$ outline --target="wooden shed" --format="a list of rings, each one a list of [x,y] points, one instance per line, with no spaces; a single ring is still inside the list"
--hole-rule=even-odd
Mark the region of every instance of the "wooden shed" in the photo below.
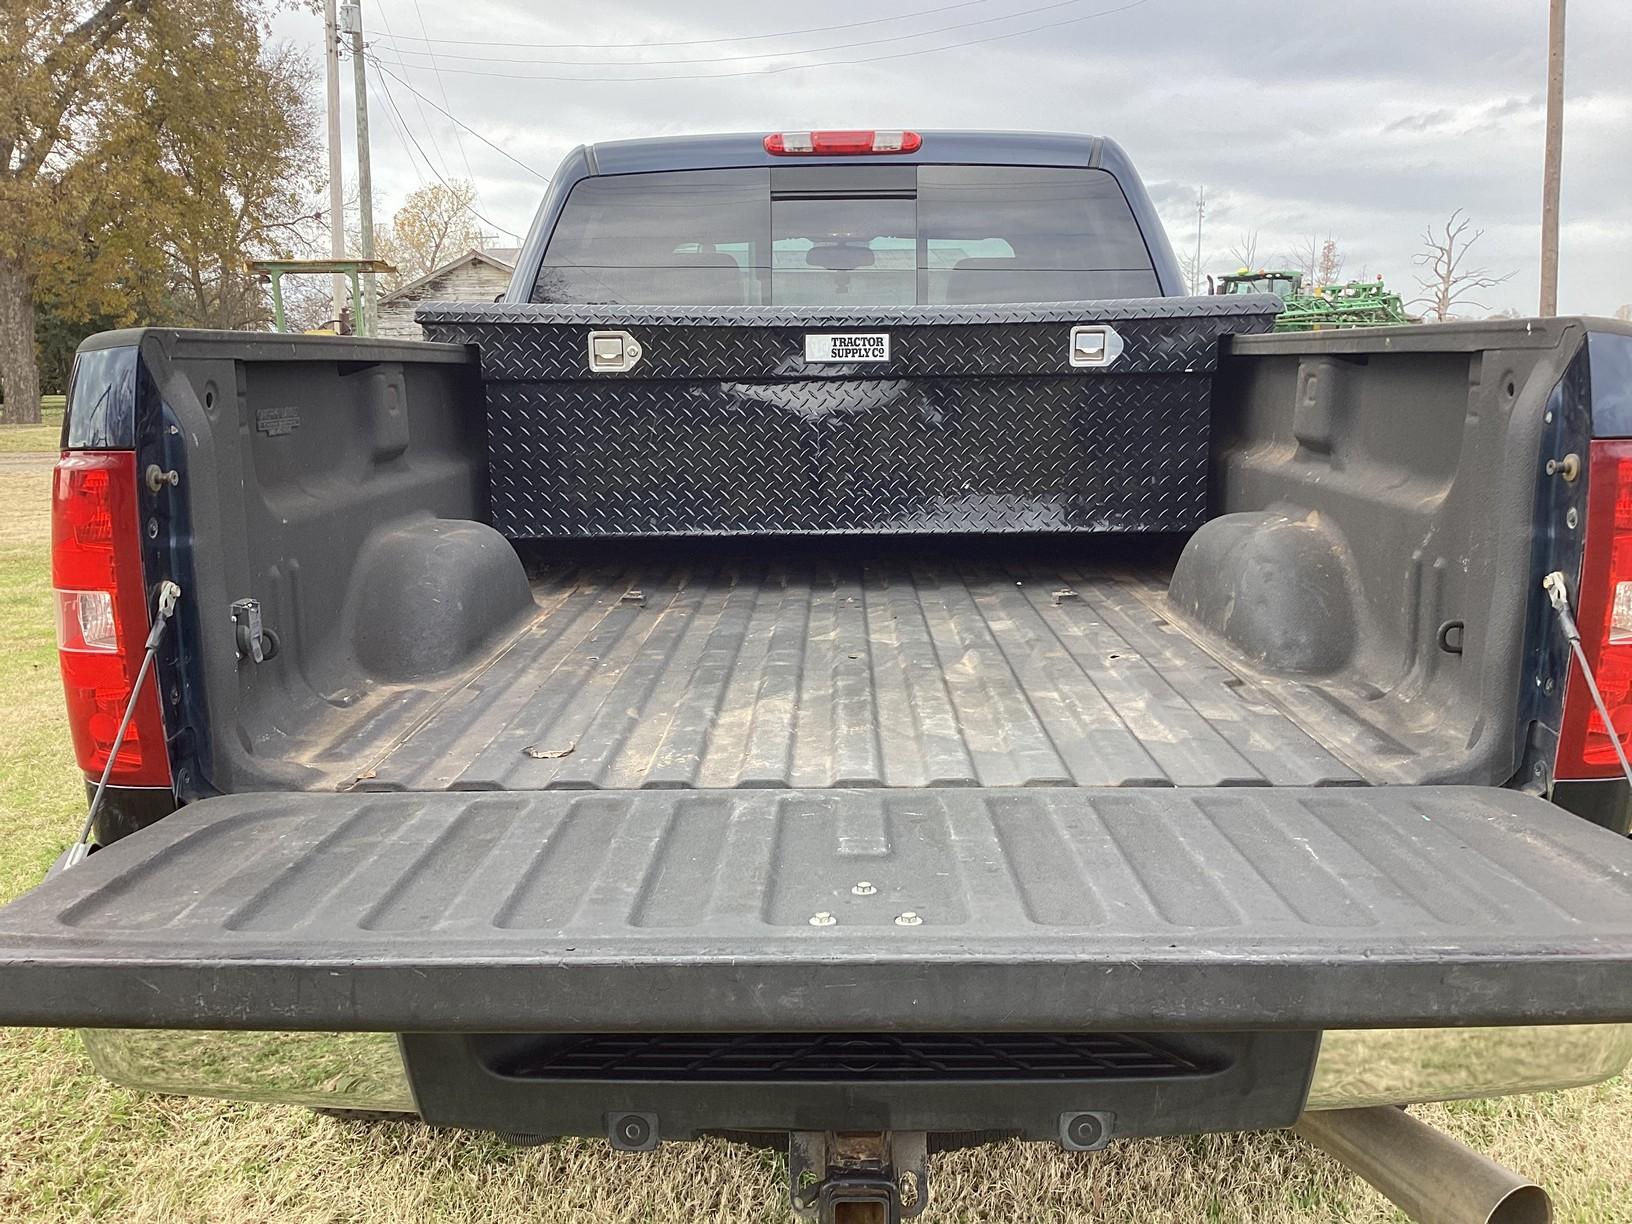
[[[379,299],[377,334],[383,337],[421,340],[424,336],[414,318],[416,308],[423,302],[434,301],[490,302],[503,293],[508,286],[519,248],[492,248],[485,250],[471,250]]]

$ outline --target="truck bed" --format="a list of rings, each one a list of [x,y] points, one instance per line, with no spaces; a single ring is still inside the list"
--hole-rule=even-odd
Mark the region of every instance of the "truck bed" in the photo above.
[[[787,541],[722,552],[718,545],[595,547],[585,562],[553,556],[532,567],[538,613],[480,667],[432,697],[403,692],[396,739],[380,746],[381,711],[363,712],[321,755],[321,763],[359,762],[357,788],[396,790],[598,788],[1323,785],[1366,780],[1241,673],[1222,663],[1170,620],[1162,604],[1172,559],[1161,545],[1086,548],[1051,542],[1047,560],[970,539],[937,547],[839,546]]]
[[[110,335],[105,342],[139,345],[183,437],[201,439],[184,472],[191,521],[212,523],[212,544],[184,554],[179,630],[158,661],[161,690],[178,713],[177,788],[190,799],[255,791],[1079,786],[1505,785],[1536,767],[1526,756],[1535,729],[1555,725],[1562,688],[1514,682],[1560,664],[1539,574],[1573,565],[1568,538],[1536,553],[1537,456],[1571,450],[1547,404],[1586,351],[1584,325],[1569,320],[1336,335],[1235,337],[1223,351],[1212,394],[1205,522],[1193,531],[855,534],[516,536],[497,530],[485,348],[153,331]],[[227,609],[257,603],[274,652],[246,659]],[[861,447],[856,412],[836,414],[828,443]],[[1117,459],[1113,471],[1137,483],[1144,469]],[[216,389],[241,385],[229,414]],[[626,483],[637,494],[651,483],[643,468]]]

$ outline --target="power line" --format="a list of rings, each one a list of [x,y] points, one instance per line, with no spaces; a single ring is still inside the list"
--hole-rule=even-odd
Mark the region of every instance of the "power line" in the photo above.
[[[406,118],[402,115],[382,82],[382,89],[376,94],[387,103],[386,117],[401,146],[407,155],[411,167],[422,187],[430,187],[429,179],[419,170],[420,162],[424,163],[426,172],[453,193],[454,188],[447,182],[430,161],[406,124]],[[485,224],[513,237],[520,238],[518,234],[484,216],[475,208],[470,205],[461,203],[460,207]]]
[[[430,45],[427,41],[427,47],[433,73],[445,105],[450,105],[446,88],[434,52],[429,50]],[[453,130],[456,143],[469,179],[475,188],[475,177],[459,130],[456,126]],[[413,0],[415,12],[423,34],[428,38],[428,27],[425,22],[419,0]],[[476,188],[478,202],[480,202],[480,190]],[[405,72],[408,67],[404,64]]]
[[[369,57],[382,74],[390,77],[445,116],[453,123],[475,137],[483,143],[509,160],[547,184],[550,180],[549,176],[538,171],[509,152],[422,94],[402,77],[398,76],[377,56]]]
[[[833,25],[770,33],[663,42],[608,44],[523,43],[505,40],[433,39],[426,37],[399,36],[399,40],[435,42],[451,45],[495,46],[517,49],[574,50],[632,50],[653,47],[671,47],[705,45],[795,37],[806,34],[858,28],[924,16],[930,16],[987,3],[989,0],[961,0],[961,2],[889,16]]]
[[[387,103],[384,112],[386,119],[394,134],[398,143],[405,153],[413,173],[423,187],[429,187],[428,174],[434,178],[436,170],[427,160],[423,161],[427,170],[423,173],[419,168],[424,155],[401,122],[395,107],[390,105],[382,85],[381,89],[375,91],[377,98]]]
[[[431,179],[439,177],[435,168],[425,156],[422,149],[405,125],[405,121],[384,90],[382,82],[380,88],[374,91],[376,97],[386,104],[383,109],[386,118],[400,146],[406,155],[413,173],[422,187],[430,187]],[[420,169],[422,161],[425,169]],[[375,83],[371,81],[371,90]]]
[[[447,170],[447,161],[441,151],[435,135],[434,128],[426,115],[422,104],[416,103],[419,107],[419,113],[433,147],[444,170]],[[389,24],[389,20],[385,10],[385,0],[375,0],[375,7],[380,17],[387,39],[392,36]],[[408,71],[408,66],[404,64],[404,71]]]
[[[386,118],[400,146],[407,152],[411,166],[416,176],[420,177],[422,182],[424,181],[414,157],[413,151],[409,146],[409,142],[406,134],[389,109],[385,111]]]
[[[390,109],[396,116],[409,140],[425,162],[426,166],[443,186],[457,196],[456,190],[430,162],[397,105],[388,84],[381,80],[382,90]],[[469,204],[461,204],[463,209],[484,223],[502,232],[520,238],[519,234],[503,226],[480,212]]]
[[[1051,2],[1024,9],[966,22],[958,22],[892,36],[831,44],[783,52],[771,52],[698,58],[657,60],[650,59],[585,61],[581,60],[551,60],[473,55],[443,51],[443,58],[498,63],[525,63],[543,66],[574,66],[589,69],[617,66],[637,67],[690,65],[696,66],[816,54],[896,43],[1031,16],[1080,4],[1084,0],[1053,0]],[[435,55],[434,51],[393,48],[397,55]]]
[[[394,108],[388,107],[383,113],[399,145],[407,155],[413,173],[420,181],[422,186],[429,186],[425,175],[419,170],[420,162],[415,159],[415,149],[406,130],[399,120]],[[382,89],[374,91],[376,97],[383,101],[387,100]],[[341,55],[342,60],[352,58],[348,48]],[[365,58],[379,67],[378,61],[374,60],[365,53]],[[427,170],[434,174],[434,169],[426,162]]]
[[[445,71],[469,75],[497,77],[509,79],[579,82],[607,81],[611,83],[656,80],[716,79],[726,77],[761,75],[814,68],[843,66],[891,60],[994,42],[1130,11],[1147,5],[1151,0],[1131,0],[1127,3],[1090,13],[994,35],[931,47],[847,60],[818,62],[713,74],[669,74],[652,77],[613,78],[563,77],[528,74],[498,73],[450,68]],[[398,75],[377,53],[368,56],[382,75],[391,78],[455,125],[547,185],[549,178],[422,93],[403,77]]]
[[[441,150],[432,124],[425,111],[426,98],[415,90],[415,103],[433,147],[444,170],[451,174],[448,162]],[[482,203],[480,188],[477,184],[459,130],[456,126],[453,131],[477,205]],[[445,102],[447,97],[445,83],[436,64],[435,55],[431,52],[431,66]],[[385,26],[388,37],[392,36],[385,10],[385,0],[376,0],[376,7]],[[414,0],[416,12],[423,31],[425,25],[418,1]],[[411,67],[402,61],[400,53],[396,53],[398,62],[405,73],[411,72]],[[427,159],[427,169],[431,168]]]
[[[1132,0],[1125,4],[1070,18],[1038,24],[1018,30],[924,48],[917,48],[880,55],[810,63],[799,63],[717,73],[666,74],[616,77],[578,76],[498,72],[475,69],[445,68],[445,72],[503,79],[595,84],[660,82],[682,80],[717,80],[737,77],[778,74],[809,69],[859,65],[905,58],[1000,41],[1121,13],[1142,7],[1151,0]],[[1082,0],[1061,0],[1057,4],[1043,7],[1056,8],[1065,3],[1078,3]]]

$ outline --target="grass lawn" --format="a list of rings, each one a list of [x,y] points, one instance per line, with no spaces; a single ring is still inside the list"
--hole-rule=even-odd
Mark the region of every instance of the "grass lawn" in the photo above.
[[[553,1221],[789,1221],[775,1157],[716,1143],[668,1146],[653,1156],[614,1154],[603,1143],[578,1141],[519,1151],[487,1137],[407,1126],[342,1123],[293,1108],[144,1096],[95,1078],[74,1035],[0,1029],[0,1220],[439,1222]],[[936,1158],[930,1166],[935,1198],[925,1223],[981,1220],[1292,1224],[1399,1220],[1384,1201],[1326,1157],[1284,1134],[1125,1142],[1099,1155],[1073,1156],[1044,1145],[1013,1144]],[[71,838],[83,813],[83,794],[73,769],[55,671],[47,570],[47,461],[0,465],[0,900],[30,887]],[[1422,1108],[1419,1115],[1550,1186],[1564,1223],[1632,1221],[1632,1085],[1625,1078],[1604,1086],[1542,1096]]]
[[[44,396],[42,400],[42,424],[28,426],[0,425],[0,454],[40,452],[54,452],[58,449],[64,406],[64,396]]]
[[[0,454],[50,453],[56,451],[59,443],[60,425],[43,424],[34,426],[0,425]]]

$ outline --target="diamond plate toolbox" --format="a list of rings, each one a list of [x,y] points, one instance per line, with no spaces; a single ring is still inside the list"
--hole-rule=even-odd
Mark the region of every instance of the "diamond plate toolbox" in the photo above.
[[[486,395],[493,524],[511,538],[620,535],[1188,530],[1205,520],[1211,384],[1222,336],[1270,331],[1279,301],[1264,294],[984,307],[912,307],[843,312],[780,308],[692,308],[432,303],[417,312],[427,338],[476,346]],[[887,360],[807,361],[807,336],[887,336]],[[1073,346],[1083,330],[1114,332],[1108,365],[1073,364]],[[618,353],[624,345],[623,369],[591,368],[592,354]]]

